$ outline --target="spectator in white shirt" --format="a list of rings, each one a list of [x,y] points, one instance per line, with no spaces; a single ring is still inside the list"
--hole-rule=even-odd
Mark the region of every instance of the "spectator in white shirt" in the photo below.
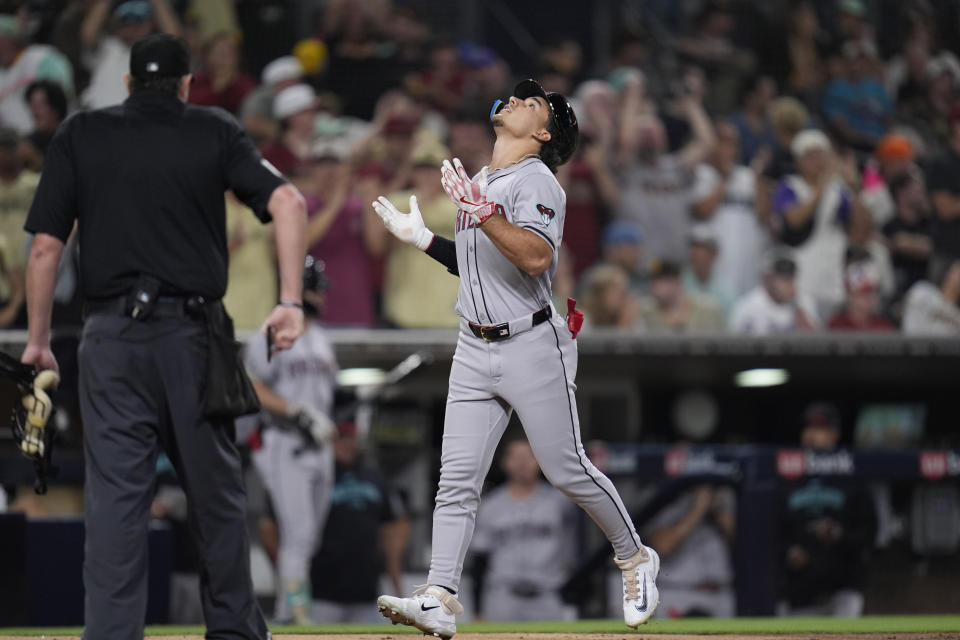
[[[774,216],[781,229],[780,240],[795,249],[795,259],[798,267],[797,288],[816,302],[819,319],[828,318],[844,301],[843,266],[849,236],[852,244],[863,243],[869,235],[871,220],[864,207],[856,197],[855,168],[838,160],[826,135],[819,130],[806,130],[797,135],[790,148],[796,160],[797,174],[785,176],[778,186],[774,196]]]
[[[123,78],[129,71],[130,48],[134,42],[154,32],[156,28],[172,35],[181,36],[181,28],[178,20],[165,0],[128,0],[117,5],[111,14],[112,1],[108,0],[96,0],[90,4],[81,26],[81,40],[84,66],[88,68],[91,74],[89,85],[81,97],[83,107],[94,109],[120,104],[128,97],[128,90]],[[111,22],[110,34],[102,33],[109,18]]]
[[[715,124],[717,143],[708,161],[699,165],[695,173],[693,214],[715,232],[718,254],[713,268],[715,278],[730,288],[735,296],[740,296],[754,287],[759,281],[759,266],[770,243],[768,230],[759,220],[755,204],[756,200],[757,178],[754,169],[739,164],[739,136],[737,128],[724,120]]]
[[[960,261],[954,261],[945,271],[938,286],[926,280],[922,280],[913,285],[906,295],[903,323],[903,332],[908,335],[924,335],[955,336],[960,335],[960,279]]]
[[[797,264],[791,254],[784,250],[777,250],[770,254],[767,260],[761,284],[741,298],[734,307],[730,320],[730,330],[739,333],[761,335],[781,334],[790,332],[816,330],[820,325],[813,301],[802,292],[798,292],[796,282]]]

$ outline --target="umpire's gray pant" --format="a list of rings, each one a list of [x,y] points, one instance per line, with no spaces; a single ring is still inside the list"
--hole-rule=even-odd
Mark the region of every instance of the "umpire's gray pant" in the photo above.
[[[200,590],[208,638],[266,639],[267,627],[255,599],[249,569],[249,545],[245,521],[246,501],[239,454],[232,440],[232,425],[214,425],[201,417],[207,355],[206,325],[186,318],[157,317],[143,322],[112,315],[93,315],[86,321],[79,351],[81,409],[84,428],[86,534],[84,568],[86,640],[130,640],[143,638],[147,593],[147,536],[158,452],[162,446],[173,463],[188,499],[189,523],[199,556]]]

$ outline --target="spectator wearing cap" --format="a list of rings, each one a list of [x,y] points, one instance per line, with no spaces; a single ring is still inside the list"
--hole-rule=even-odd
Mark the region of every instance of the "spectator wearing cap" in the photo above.
[[[899,176],[892,181],[889,188],[894,206],[894,216],[881,230],[890,253],[894,274],[894,286],[893,299],[894,303],[900,302],[905,294],[915,283],[926,278],[933,247],[931,235],[930,202],[925,186],[923,176],[918,170],[914,169]]]
[[[39,172],[42,166],[43,158],[49,143],[60,124],[66,118],[68,110],[67,97],[61,86],[55,82],[48,80],[36,80],[27,87],[25,95],[34,123],[34,130],[21,140],[19,153],[27,168]]]
[[[860,194],[860,198],[871,215],[874,226],[880,228],[890,221],[894,214],[894,203],[890,193],[889,184],[910,170],[915,167],[916,154],[910,139],[900,134],[893,133],[882,136],[873,154],[876,164],[869,164],[864,168],[863,189]]]
[[[848,184],[855,179],[844,171],[834,154],[828,137],[819,130],[807,130],[797,135],[791,146],[797,165],[797,174],[789,175],[780,182],[774,195],[775,224],[780,228],[780,241],[794,248],[797,267],[797,288],[814,300],[821,320],[828,318],[844,301],[843,264],[848,237],[863,243],[869,232],[870,218]]]
[[[691,92],[679,99],[679,105],[692,130],[692,139],[676,152],[669,152],[666,127],[660,118],[650,113],[621,119],[620,152],[625,164],[618,170],[619,192],[613,214],[616,219],[633,221],[643,228],[647,245],[653,253],[673,262],[681,262],[685,259],[693,196],[694,170],[712,151],[715,140],[713,128],[703,109],[700,95]],[[624,110],[631,112],[625,102]]]
[[[368,190],[362,188],[364,170],[358,170],[351,164],[351,148],[348,140],[321,137],[315,139],[310,154],[300,171],[301,179],[295,182],[304,189],[308,211],[307,243],[309,254],[325,263],[325,272],[331,282],[321,320],[328,326],[372,327],[376,320],[374,306],[374,283],[371,259],[381,247],[376,230],[383,226],[369,205]]]
[[[391,90],[381,95],[376,105],[374,118],[352,152],[353,156],[377,164],[389,192],[398,190],[407,186],[412,151],[416,148],[416,135],[421,126],[422,108],[407,94],[400,90]]]
[[[239,36],[235,33],[221,32],[210,37],[203,45],[203,68],[195,74],[190,96],[191,103],[207,106],[218,106],[232,113],[237,114],[245,98],[256,86],[255,79],[240,70]]]
[[[821,107],[831,129],[843,144],[863,150],[871,150],[886,131],[894,110],[894,104],[884,85],[872,76],[872,67],[876,65],[877,55],[875,44],[866,40],[847,41],[843,46],[841,66],[844,72],[827,85]]]
[[[679,264],[667,261],[653,261],[651,267],[650,296],[641,300],[639,307],[639,320],[644,328],[653,331],[704,332],[717,331],[724,328],[723,310],[707,299],[690,296],[685,292],[681,277],[681,269]]]
[[[726,281],[720,277],[716,270],[719,247],[716,235],[710,225],[698,224],[691,227],[688,264],[683,273],[683,288],[688,295],[694,298],[704,300],[719,308],[726,317],[729,313],[737,297]]]
[[[165,0],[126,0],[113,7],[111,0],[95,0],[88,4],[80,32],[83,64],[90,71],[90,81],[80,100],[83,106],[92,110],[121,103],[128,97],[128,91],[124,80],[133,43],[157,30],[176,36],[181,34],[182,28],[175,14]]]
[[[879,275],[876,268],[870,260],[858,260],[848,264],[845,270],[845,285],[847,297],[844,307],[830,319],[828,326],[829,330],[882,332],[895,330],[893,324],[879,313]]]
[[[582,296],[595,270],[608,266],[615,266],[622,270],[627,277],[630,291],[638,298],[647,294],[649,290],[649,275],[644,254],[644,236],[638,225],[628,221],[613,221],[604,228],[602,237],[601,260],[586,270],[579,278],[578,290]]]
[[[902,326],[903,332],[907,335],[915,335],[956,336],[960,335],[960,274],[960,260],[951,263],[941,270],[939,279],[934,281],[922,280],[914,284],[906,294]]]
[[[796,281],[797,265],[790,250],[776,249],[766,256],[761,283],[737,301],[730,316],[729,326],[733,332],[756,335],[769,335],[814,330],[820,326],[815,306],[810,297],[797,290]]]
[[[20,20],[11,15],[0,15],[0,123],[16,130],[19,135],[27,135],[34,129],[34,122],[25,97],[26,87],[35,80],[50,80],[59,84],[69,96],[73,94],[73,72],[69,61],[52,46],[41,44],[30,44]]]
[[[697,167],[694,188],[694,204],[692,210],[700,225],[711,228],[718,254],[713,269],[713,280],[721,283],[736,297],[753,288],[759,280],[759,263],[769,243],[769,234],[758,218],[755,203],[757,188],[757,176],[754,170],[739,163],[738,129],[728,122],[720,121],[715,124],[717,143],[708,160]]]
[[[314,140],[315,126],[319,105],[317,97],[312,87],[306,84],[296,84],[279,92],[274,99],[273,113],[280,124],[279,135],[274,139],[260,144],[260,150],[266,160],[275,166],[283,175],[290,176],[296,174],[304,168],[307,159],[311,153]]]
[[[25,300],[24,296],[26,256],[23,227],[39,183],[39,176],[35,172],[24,169],[22,161],[17,151],[20,138],[16,131],[9,127],[0,127],[0,236],[3,240],[3,271],[9,288],[3,296],[5,304],[0,312],[0,327],[8,327],[17,322]]]
[[[937,281],[941,279],[942,273],[955,259],[960,258],[960,179],[960,102],[957,102],[950,113],[949,124],[948,146],[944,152],[930,164],[926,176],[934,214],[931,219],[931,236],[933,240],[933,254],[931,258],[931,279]]]
[[[585,318],[583,329],[588,331],[594,328],[610,328],[626,330],[639,328],[639,300],[630,289],[628,276],[622,268],[614,264],[601,264],[585,273],[581,288]]]
[[[386,246],[386,272],[383,290],[383,307],[386,320],[397,326],[407,328],[454,328],[460,325],[454,309],[460,280],[441,270],[435,269],[432,261],[424,259],[422,252],[411,245],[396,241],[380,224]],[[450,152],[440,144],[426,139],[418,143],[412,154],[411,190],[388,196],[392,202],[405,202],[415,197],[425,224],[428,228],[445,237],[454,237],[457,208],[445,194],[437,177],[437,169]],[[423,296],[422,291],[430,291],[430,296]]]
[[[258,143],[273,139],[279,134],[279,124],[274,115],[274,101],[277,94],[287,88],[302,83],[303,69],[299,59],[293,56],[283,56],[268,63],[261,72],[261,84],[246,96],[239,110],[239,117],[245,128]]]
[[[856,617],[862,614],[864,606],[863,586],[877,528],[877,516],[873,501],[863,484],[854,477],[811,474],[786,482],[780,501],[780,575],[777,614],[781,616],[823,616]],[[805,412],[799,443],[808,451],[820,453],[835,451],[840,441],[841,425],[838,410],[832,405],[820,402],[809,405]]]

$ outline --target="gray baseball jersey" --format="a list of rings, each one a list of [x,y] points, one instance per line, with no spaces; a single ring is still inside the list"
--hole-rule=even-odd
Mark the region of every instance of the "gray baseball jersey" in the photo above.
[[[566,196],[554,175],[538,158],[528,158],[513,166],[491,172],[488,179],[487,199],[497,203],[497,213],[505,216],[509,222],[539,234],[554,250],[554,257],[548,269],[538,277],[531,277],[509,261],[474,223],[467,213],[459,210],[455,238],[459,273],[461,278],[456,309],[461,317],[479,324],[499,324],[531,314],[550,304],[552,279],[557,267],[557,248],[561,243],[565,212]]]
[[[541,483],[532,495],[522,500],[516,499],[505,485],[485,495],[479,511],[476,531],[471,550],[489,554],[487,584],[492,588],[508,588],[512,586],[534,583],[539,590],[556,590],[562,585],[574,560],[573,554],[574,506],[564,495],[546,483]]]
[[[311,558],[316,548],[325,524],[334,477],[334,462],[331,446],[301,451],[303,440],[299,434],[278,428],[264,429],[261,448],[253,453],[253,461],[270,494],[279,530],[277,597],[274,617],[283,621],[290,617],[287,591],[292,583],[307,583]],[[289,350],[278,352],[267,362],[265,337],[259,332],[250,338],[246,350],[245,363],[252,378],[264,384],[292,406],[309,405],[328,415],[332,409],[338,367],[330,341],[318,323],[308,321],[307,329]],[[280,418],[262,411],[261,418],[265,426],[276,426]]]
[[[476,531],[471,549],[476,552],[489,554],[488,572],[484,592],[483,617],[491,621],[534,620],[556,620],[564,618],[564,607],[558,592],[576,561],[574,531],[576,506],[561,493],[546,483],[540,483],[531,495],[521,500],[514,497],[506,486],[495,489],[485,496],[478,512]]]
[[[456,245],[461,283],[457,309],[463,319],[450,375],[442,445],[440,482],[435,502],[431,564],[428,583],[458,589],[464,558],[472,537],[483,482],[513,409],[517,411],[534,454],[549,482],[583,508],[603,530],[620,558],[628,558],[640,550],[640,540],[615,487],[587,458],[582,446],[574,394],[578,350],[564,319],[555,314],[549,320],[531,328],[530,315],[551,303],[551,278],[556,268],[556,249],[561,242],[566,198],[555,177],[537,157],[491,174],[487,196],[507,220],[540,236],[555,249],[551,265],[541,276],[531,278],[507,260],[486,236],[461,211],[457,228]],[[487,342],[476,337],[467,327],[468,320],[491,325],[523,319],[528,320],[524,329],[501,341]]]

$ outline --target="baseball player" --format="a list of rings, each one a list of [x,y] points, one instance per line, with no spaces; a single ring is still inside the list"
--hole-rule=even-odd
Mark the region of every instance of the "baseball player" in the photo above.
[[[558,594],[576,560],[573,552],[576,507],[561,493],[541,480],[539,467],[528,442],[521,438],[507,443],[500,463],[507,479],[504,484],[485,495],[479,509],[471,551],[474,557],[475,594],[478,616],[481,610],[486,621],[533,621],[569,619],[570,607],[565,606]]]
[[[565,195],[554,175],[558,167],[570,159],[578,142],[576,114],[562,94],[546,93],[535,80],[519,82],[507,104],[497,101],[490,112],[496,140],[490,164],[471,180],[458,160],[445,161],[441,172],[444,189],[459,206],[455,242],[435,235],[423,225],[415,197],[410,198],[410,214],[402,213],[384,196],[372,205],[388,229],[401,240],[417,246],[461,278],[456,309],[461,318],[461,328],[451,370],[442,444],[441,475],[435,502],[431,566],[427,584],[409,598],[381,596],[377,605],[385,617],[447,640],[456,633],[455,616],[464,610],[457,597],[465,554],[472,536],[482,483],[513,409],[518,412],[528,439],[548,481],[586,510],[610,540],[623,575],[625,623],[633,628],[649,620],[659,600],[655,580],[660,566],[656,551],[643,545],[613,484],[587,459],[581,442],[574,395],[577,360],[576,334],[583,319],[570,302],[566,323],[551,305],[551,283],[556,267],[565,214]]]
[[[277,595],[274,616],[280,622],[309,623],[310,592],[309,577],[310,561],[323,530],[328,512],[334,472],[333,451],[327,444],[336,432],[329,416],[332,409],[338,367],[332,347],[318,320],[326,283],[322,263],[307,255],[304,270],[303,284],[304,308],[308,319],[306,331],[290,350],[279,353],[268,359],[267,337],[258,331],[247,343],[246,364],[262,407],[263,428],[252,458],[270,495],[279,530],[279,547],[277,557]]]

